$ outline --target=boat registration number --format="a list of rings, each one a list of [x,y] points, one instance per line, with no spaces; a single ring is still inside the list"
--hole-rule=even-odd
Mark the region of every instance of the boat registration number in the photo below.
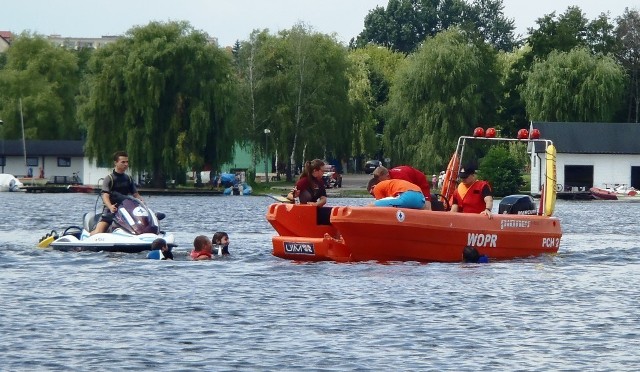
[[[542,241],[542,247],[545,248],[559,248],[560,240],[560,238],[543,238]]]

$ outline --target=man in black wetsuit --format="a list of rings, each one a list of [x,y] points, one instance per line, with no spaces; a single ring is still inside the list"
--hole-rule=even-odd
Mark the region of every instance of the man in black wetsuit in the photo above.
[[[90,234],[92,235],[105,232],[112,223],[114,214],[118,210],[115,199],[111,192],[116,192],[125,195],[131,195],[142,202],[144,201],[138,192],[135,184],[130,176],[125,173],[129,166],[128,154],[122,150],[114,153],[113,157],[114,161],[114,168],[112,172],[104,178],[101,192],[101,196],[104,204],[104,208],[100,219],[95,228]]]

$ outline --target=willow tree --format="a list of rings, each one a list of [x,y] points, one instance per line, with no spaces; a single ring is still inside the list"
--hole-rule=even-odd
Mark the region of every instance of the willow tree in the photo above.
[[[201,170],[206,164],[214,169],[231,159],[233,151],[232,112],[236,85],[232,71],[231,56],[210,42],[206,34],[195,30],[186,22],[151,22],[146,26],[133,28],[121,39],[100,49],[91,59],[89,69],[89,93],[81,114],[88,126],[86,152],[100,163],[109,164],[110,154],[119,149],[126,149],[131,157],[133,170],[151,172],[155,186],[161,186],[168,177],[178,177],[188,169]]]
[[[391,87],[389,103],[386,108],[387,120],[383,137],[387,153],[395,164],[407,163],[424,170],[438,170],[445,166],[460,135],[469,134],[478,123],[492,123],[496,110],[499,85],[495,51],[481,41],[470,38],[463,32],[456,29],[451,29],[426,40],[422,47],[413,55],[409,56],[399,70]]]
[[[594,56],[586,48],[577,48],[569,52],[552,52],[545,61],[535,62],[521,93],[530,119],[536,121],[610,122],[620,108],[625,79],[624,70],[609,56]]]
[[[51,140],[60,139],[80,139],[82,132],[76,120],[76,109],[75,98],[79,91],[80,77],[77,58],[71,51],[55,46],[41,36],[21,33],[6,52],[6,64],[0,71],[0,116],[5,122],[5,138],[21,138],[22,134],[21,126],[20,105],[21,101],[26,138]]]

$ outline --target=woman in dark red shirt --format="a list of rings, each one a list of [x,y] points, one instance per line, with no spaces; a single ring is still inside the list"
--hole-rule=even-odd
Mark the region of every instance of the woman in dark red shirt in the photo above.
[[[304,169],[293,191],[293,196],[299,198],[301,204],[314,204],[319,207],[324,206],[327,201],[327,196],[325,186],[322,177],[324,172],[322,168],[325,164],[322,160],[314,159],[314,160],[306,162]]]

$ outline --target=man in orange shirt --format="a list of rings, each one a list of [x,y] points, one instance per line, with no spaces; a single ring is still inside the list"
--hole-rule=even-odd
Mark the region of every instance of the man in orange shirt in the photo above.
[[[430,186],[425,174],[417,169],[406,165],[395,167],[389,170],[383,166],[378,167],[373,171],[373,176],[381,181],[389,179],[398,179],[407,181],[419,187],[425,199],[425,209],[431,210],[431,199]]]
[[[376,198],[374,206],[383,206],[400,207],[416,209],[425,209],[425,198],[420,188],[416,185],[407,181],[399,179],[394,179],[380,180],[375,177],[369,181],[368,188],[369,193]]]

